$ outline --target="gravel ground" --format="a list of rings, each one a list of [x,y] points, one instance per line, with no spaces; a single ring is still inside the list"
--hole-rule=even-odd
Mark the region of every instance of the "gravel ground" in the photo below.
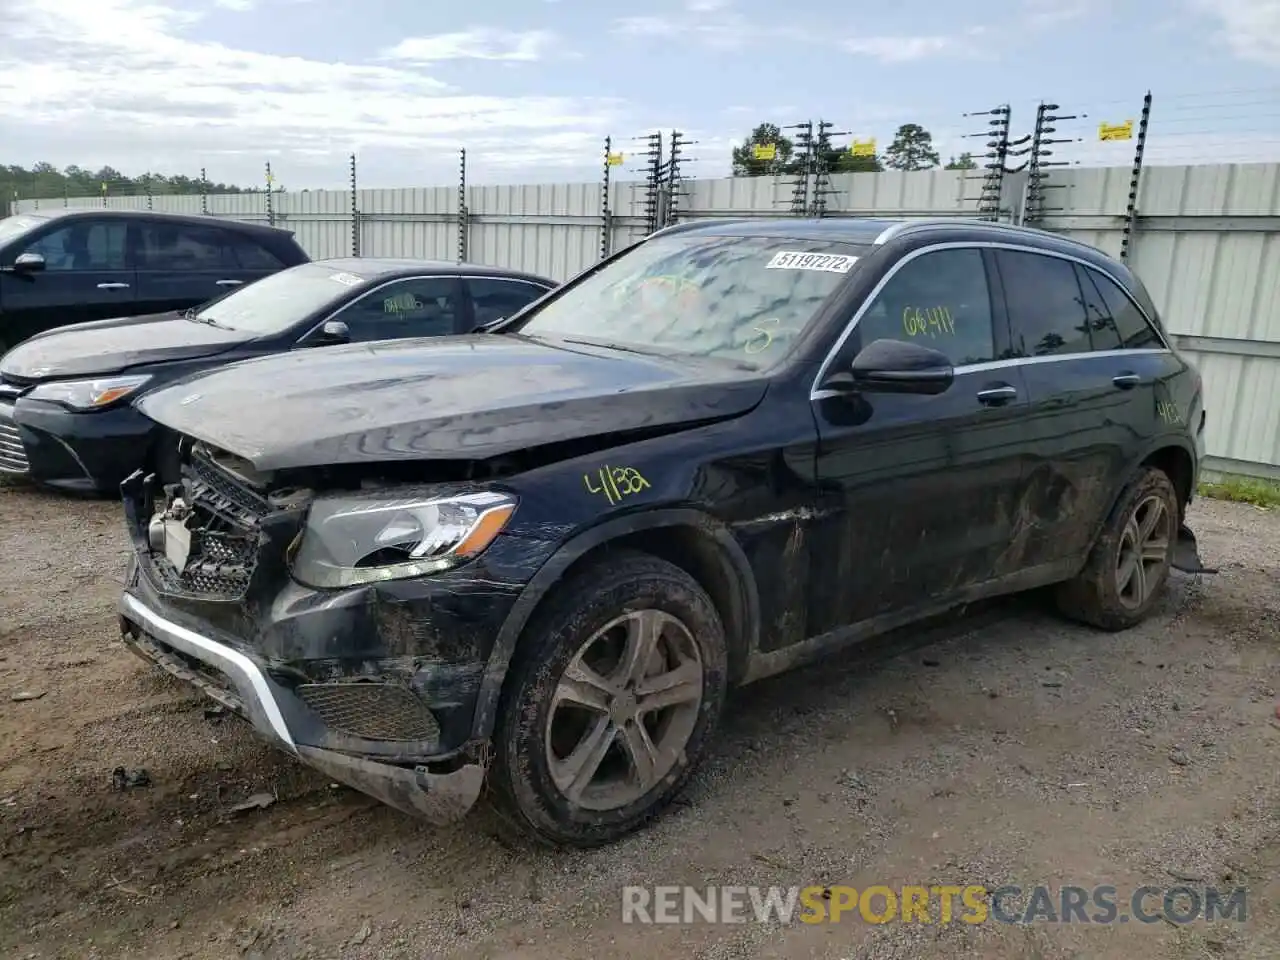
[[[713,758],[675,809],[652,828],[610,849],[585,853],[533,853],[502,848],[469,825],[438,832],[315,777],[128,654],[118,641],[113,613],[127,549],[116,506],[0,487],[0,956],[39,958],[546,958],[1017,958],[1275,958],[1280,956],[1280,724],[1275,721],[1280,643],[1280,515],[1248,506],[1198,502],[1191,518],[1216,577],[1175,577],[1164,606],[1147,626],[1119,635],[1103,635],[1058,621],[1032,598],[1019,598],[942,630],[906,632],[868,646],[843,662],[768,681],[737,695]],[[1084,924],[770,924],[641,926],[621,923],[620,890],[625,884],[761,885],[1112,884],[1122,891],[1183,883],[1248,887],[1247,922]],[[146,769],[150,785],[113,789],[115,768]],[[237,812],[236,805],[265,792],[269,805]]]

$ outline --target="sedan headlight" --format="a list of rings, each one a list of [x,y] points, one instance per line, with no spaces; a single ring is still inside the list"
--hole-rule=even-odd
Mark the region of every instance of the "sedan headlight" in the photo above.
[[[292,560],[292,573],[300,583],[317,588],[342,588],[373,582],[422,576],[465,563],[485,550],[505,527],[517,505],[517,498],[500,492],[481,492],[436,498],[376,499],[365,497],[323,497],[311,503],[306,528]]]
[[[76,410],[92,410],[104,407],[134,393],[152,378],[148,375],[137,375],[50,382],[36,386],[27,396],[31,399],[54,402]]]

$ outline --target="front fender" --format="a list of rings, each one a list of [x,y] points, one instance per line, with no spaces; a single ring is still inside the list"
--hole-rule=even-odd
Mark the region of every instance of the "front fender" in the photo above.
[[[692,508],[666,508],[618,516],[575,534],[555,551],[540,567],[522,591],[501,629],[488,659],[480,686],[473,725],[473,737],[481,741],[491,736],[496,720],[504,681],[519,640],[536,609],[558,583],[572,564],[591,550],[609,541],[642,531],[683,526],[693,528],[710,537],[720,549],[722,560],[730,566],[730,582],[736,587],[732,595],[734,621],[742,625],[741,636],[730,640],[741,644],[744,656],[758,648],[760,621],[758,592],[748,558],[726,525],[703,511]]]

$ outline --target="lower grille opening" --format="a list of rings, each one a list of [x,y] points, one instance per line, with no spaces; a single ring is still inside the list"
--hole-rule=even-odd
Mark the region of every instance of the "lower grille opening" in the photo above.
[[[390,684],[370,682],[300,684],[294,689],[300,699],[336,732],[363,739],[378,741],[424,741],[437,739],[440,729],[433,715],[416,695],[404,687]]]
[[[11,408],[0,405],[0,471],[9,473],[24,474],[29,473],[29,462],[17,427],[12,419]]]

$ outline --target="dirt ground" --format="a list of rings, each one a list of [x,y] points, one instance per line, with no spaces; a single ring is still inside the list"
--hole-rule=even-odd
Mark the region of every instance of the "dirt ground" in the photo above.
[[[585,853],[535,853],[504,849],[469,824],[441,832],[311,775],[127,653],[117,639],[114,612],[127,547],[116,504],[70,500],[9,486],[0,494],[0,956],[23,958],[505,958],[607,960],[611,958],[1167,958],[1280,958],[1280,723],[1274,721],[1280,662],[1280,514],[1209,501],[1192,510],[1207,563],[1221,567],[1219,577],[1175,577],[1162,610],[1144,627],[1113,637],[1062,623],[1031,597],[1011,601],[939,631],[906,631],[835,664],[766,682],[737,695],[713,758],[675,809],[653,827],[613,848]],[[868,924],[857,918],[835,925],[623,924],[620,890],[626,884],[890,885],[1114,884],[1124,897],[1139,885],[1247,887],[1247,920],[1173,924]],[[145,769],[151,783],[116,790],[112,771]],[[236,805],[265,792],[271,803],[243,811]]]

